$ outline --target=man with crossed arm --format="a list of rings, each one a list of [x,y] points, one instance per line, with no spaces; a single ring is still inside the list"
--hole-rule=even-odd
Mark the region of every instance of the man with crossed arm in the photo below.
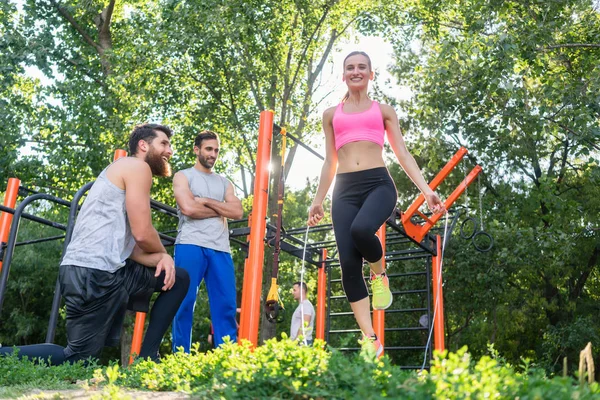
[[[191,347],[193,315],[199,286],[204,279],[207,288],[211,318],[214,330],[214,345],[219,346],[227,335],[232,342],[237,340],[235,272],[229,242],[229,233],[227,219],[240,219],[243,215],[241,200],[236,197],[232,183],[226,178],[212,171],[220,150],[218,134],[210,131],[203,131],[195,138],[194,149],[197,159],[194,166],[176,173],[173,180],[174,192],[178,208],[179,218],[178,233],[175,246],[175,265],[187,271],[190,277],[190,288],[173,321],[173,347],[174,351],[181,347],[185,352],[189,352]]]

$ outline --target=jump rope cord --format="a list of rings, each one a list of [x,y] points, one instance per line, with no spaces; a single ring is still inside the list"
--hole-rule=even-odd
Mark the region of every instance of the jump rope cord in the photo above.
[[[421,369],[422,371],[425,367],[428,353],[431,342],[432,335],[434,330],[435,319],[440,299],[441,296],[438,295],[435,300],[433,316],[428,338],[425,349],[424,356],[423,364]],[[443,264],[444,257],[443,257],[446,244],[447,237],[448,219],[448,214],[446,211],[445,219],[443,240],[441,249],[440,260],[440,266],[438,275],[437,279],[438,285],[443,286],[441,281]]]
[[[301,318],[301,322],[303,341],[305,345],[307,345],[306,334],[304,320],[304,300],[306,300],[302,298],[302,295],[304,284],[305,260],[307,244],[309,228],[311,228],[307,225],[304,238],[304,243],[303,250],[301,267],[300,286],[299,290],[300,290],[301,301],[300,304]]]

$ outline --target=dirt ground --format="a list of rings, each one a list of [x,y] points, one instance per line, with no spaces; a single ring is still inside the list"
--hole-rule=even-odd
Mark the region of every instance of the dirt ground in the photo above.
[[[128,390],[121,389],[115,394],[110,393],[104,388],[99,389],[84,389],[62,390],[34,390],[18,398],[21,399],[34,400],[42,399],[67,400],[102,399],[117,399],[148,400],[152,399],[161,400],[172,400],[189,399],[190,397],[184,393],[170,392],[152,392]]]

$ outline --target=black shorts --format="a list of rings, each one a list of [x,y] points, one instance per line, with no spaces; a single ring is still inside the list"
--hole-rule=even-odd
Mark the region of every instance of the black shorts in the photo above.
[[[127,308],[137,311],[147,312],[149,308],[149,301],[154,291],[161,290],[157,287],[157,280],[154,276],[155,270],[129,260],[124,267],[113,273],[101,270],[76,266],[60,265],[59,276],[61,293],[65,300],[66,307],[67,346],[65,350],[65,356],[68,360],[83,359],[98,356],[104,346],[116,346],[119,342],[120,332]]]

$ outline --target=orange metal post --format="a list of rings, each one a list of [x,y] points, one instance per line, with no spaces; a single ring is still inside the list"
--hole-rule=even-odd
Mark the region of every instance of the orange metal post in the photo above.
[[[120,158],[125,157],[127,156],[127,152],[125,150],[121,149],[117,149],[114,154],[113,162]]]
[[[443,294],[441,268],[441,239],[440,235],[436,235],[436,243],[437,255],[432,257],[433,290],[434,314],[435,312],[434,327],[434,348],[439,351],[443,351],[445,347],[444,316]]]
[[[326,266],[327,249],[321,249],[321,255],[322,265],[318,270],[317,293],[316,327],[316,339],[325,340],[325,324],[326,302],[326,274],[325,270]]]
[[[143,336],[144,327],[146,315],[146,313],[142,312],[136,312],[135,322],[134,327],[131,349],[130,353],[129,364],[133,363],[134,359],[134,355],[139,355],[140,353]]]
[[[264,257],[264,240],[266,229],[266,224],[269,176],[269,168],[273,127],[273,119],[274,115],[272,111],[263,111],[260,115],[258,146],[253,205],[252,209],[253,215],[250,233],[250,237],[248,261],[244,274],[244,280],[242,290],[243,299],[242,303],[243,307],[241,317],[240,338],[249,340],[255,347],[258,342],[258,330],[260,315],[260,303]]]
[[[376,334],[382,345],[385,346],[385,310],[373,310],[373,327]],[[385,272],[386,235],[386,224],[383,224],[377,232],[377,236],[378,236],[381,242],[383,252],[382,267]]]
[[[9,178],[3,204],[5,206],[13,209],[15,208],[18,191],[20,184],[20,180],[16,178]],[[0,242],[3,243],[7,242],[13,217],[13,214],[6,212],[2,212],[0,216]],[[0,273],[2,270],[2,261],[0,261]]]
[[[248,297],[246,292],[242,291],[241,309],[240,316],[240,322],[238,328],[238,343],[241,343],[242,339],[240,334],[243,330],[246,325],[246,321],[243,316],[244,314],[244,310],[247,308],[246,303],[247,303],[246,298]],[[248,257],[244,261],[244,281],[249,270],[248,267]],[[249,213],[248,218],[248,226],[251,227],[252,225],[252,213]],[[247,243],[250,243],[250,236],[249,233],[246,237]]]

